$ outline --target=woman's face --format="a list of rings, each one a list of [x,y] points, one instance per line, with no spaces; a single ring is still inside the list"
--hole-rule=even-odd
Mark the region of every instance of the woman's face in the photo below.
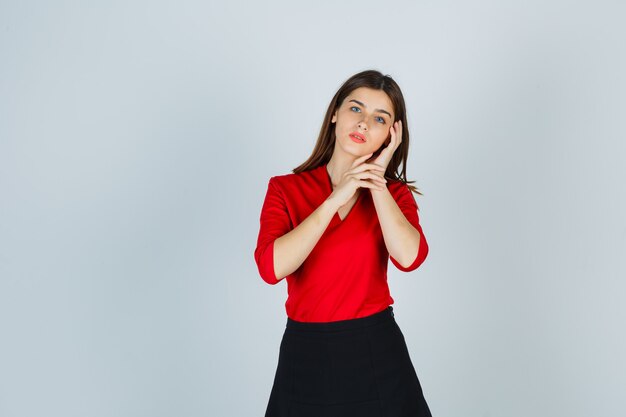
[[[382,145],[387,143],[390,136],[390,128],[395,120],[395,116],[391,100],[383,90],[372,89],[365,87],[360,87],[350,93],[333,115],[331,122],[335,124],[336,143],[335,147],[339,146],[346,152],[357,157],[376,152]],[[361,135],[364,141],[353,137]]]

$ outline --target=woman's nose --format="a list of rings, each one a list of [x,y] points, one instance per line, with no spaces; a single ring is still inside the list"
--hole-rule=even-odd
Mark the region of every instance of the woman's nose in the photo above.
[[[367,130],[367,125],[364,121],[360,121],[358,124],[358,127],[362,129]]]

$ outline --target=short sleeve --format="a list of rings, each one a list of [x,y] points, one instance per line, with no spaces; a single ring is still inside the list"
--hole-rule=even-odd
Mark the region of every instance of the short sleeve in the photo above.
[[[274,241],[288,232],[292,229],[292,224],[288,212],[286,202],[274,176],[269,179],[267,191],[260,215],[260,225],[256,248],[254,252],[254,257],[261,277],[269,284],[273,285],[279,282],[276,276],[274,268]]]
[[[417,229],[420,234],[420,242],[417,255],[413,262],[408,267],[404,267],[395,259],[391,255],[390,258],[391,262],[400,270],[404,272],[408,272],[416,269],[423,263],[427,256],[429,248],[421,226],[419,222],[418,207],[412,192],[406,184],[401,183],[399,188],[395,197],[396,202],[404,215],[410,223]]]

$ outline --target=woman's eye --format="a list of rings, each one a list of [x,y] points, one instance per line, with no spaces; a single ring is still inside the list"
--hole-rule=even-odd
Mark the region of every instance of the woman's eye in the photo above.
[[[378,121],[383,124],[385,124],[385,122],[384,118],[379,116],[379,117],[376,118],[380,120]],[[354,106],[353,106],[349,109],[355,109],[359,111],[360,113],[360,109],[358,107]]]

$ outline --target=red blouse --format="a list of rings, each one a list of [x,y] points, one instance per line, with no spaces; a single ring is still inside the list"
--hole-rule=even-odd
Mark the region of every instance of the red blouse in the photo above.
[[[383,310],[394,302],[389,290],[387,279],[388,258],[400,270],[406,272],[414,270],[424,262],[428,252],[428,245],[419,222],[417,204],[408,186],[400,181],[388,180],[387,187],[406,218],[421,234],[419,249],[415,259],[407,268],[402,267],[387,251],[371,194],[368,189],[361,189],[357,200],[343,221],[336,212],[312,251],[298,269],[286,277],[288,296],[285,304],[287,316],[293,320],[307,322],[328,322],[363,317]],[[260,228],[254,256],[261,277],[271,285],[278,283],[274,270],[273,242],[297,226],[319,207],[332,192],[331,180],[325,165],[297,174],[293,173],[271,177],[260,217]]]

